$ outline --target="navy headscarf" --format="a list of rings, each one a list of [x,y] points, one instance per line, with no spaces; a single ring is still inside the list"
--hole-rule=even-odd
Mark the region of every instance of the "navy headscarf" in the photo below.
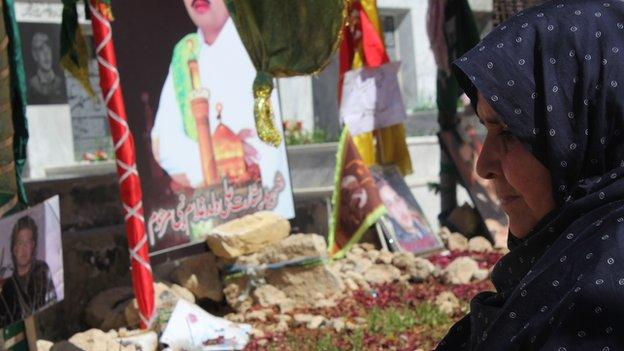
[[[491,275],[497,292],[480,293],[472,300],[470,314],[456,324],[438,346],[438,350],[600,350],[605,351],[624,350],[624,161],[624,3],[617,0],[558,0],[524,11],[502,23],[479,44],[455,62],[461,84],[475,106],[479,90],[512,132],[550,170],[557,209],[541,220],[531,233],[498,262]]]

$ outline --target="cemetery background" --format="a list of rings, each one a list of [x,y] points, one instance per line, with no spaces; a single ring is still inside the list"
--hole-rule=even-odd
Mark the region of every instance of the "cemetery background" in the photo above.
[[[93,153],[101,149],[108,152],[110,145],[96,146],[104,136],[87,136],[76,128],[76,124],[94,116],[72,114],[72,106],[49,106],[47,110],[30,105],[28,112],[32,134],[30,154],[39,153],[53,145],[58,152],[37,158],[29,157],[30,179],[25,183],[33,204],[59,192],[61,196],[61,212],[73,214],[62,218],[66,275],[73,278],[67,280],[67,296],[64,302],[37,316],[37,326],[42,337],[54,340],[64,339],[84,329],[86,316],[83,310],[97,293],[111,287],[130,286],[126,240],[124,233],[122,211],[112,162],[104,160],[97,162],[83,160],[84,153]],[[405,60],[401,71],[404,96],[410,115],[407,125],[408,134],[414,135],[407,140],[415,170],[406,180],[434,229],[438,230],[439,199],[428,187],[438,180],[439,145],[436,136],[435,111],[430,110],[434,104],[435,64],[429,51],[425,31],[418,24],[423,23],[426,10],[425,1],[414,4],[409,1],[379,1],[380,12],[384,14],[387,39],[394,35],[398,45],[389,52]],[[332,142],[317,145],[291,146],[288,150],[298,217],[292,222],[293,232],[327,234],[327,201],[331,195],[336,147]],[[337,107],[326,102],[335,96],[336,83],[327,77],[334,73],[325,73],[317,77],[290,78],[280,81],[278,88],[282,101],[294,101],[288,94],[297,94],[300,103],[282,106],[284,119],[302,120],[306,130],[322,129],[328,140],[334,140],[338,129]],[[43,1],[17,1],[18,19],[35,21],[47,16],[51,23],[58,14],[58,7]],[[460,188],[459,202],[469,201],[466,193]],[[488,7],[477,8],[477,14],[487,15]],[[166,277],[168,268],[163,264],[161,274]],[[51,120],[48,116],[56,116],[57,120]],[[329,66],[329,72],[337,67]],[[48,144],[35,144],[40,141]]]

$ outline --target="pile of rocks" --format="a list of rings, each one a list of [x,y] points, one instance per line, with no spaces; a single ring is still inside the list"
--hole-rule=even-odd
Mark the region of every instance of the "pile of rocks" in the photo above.
[[[76,334],[66,341],[60,342],[55,344],[45,340],[37,340],[37,351],[50,351],[55,350],[78,351],[82,350],[91,351],[104,351],[109,350],[132,351],[155,351],[158,347],[158,337],[155,331],[129,331],[123,328],[118,331],[112,330],[107,332],[97,329],[92,329]]]
[[[418,283],[434,279],[446,284],[457,285],[471,283],[489,278],[489,270],[481,268],[473,258],[465,256],[457,257],[444,267],[435,265],[429,260],[409,253],[378,250],[370,242],[353,246],[344,259],[313,268],[293,269],[284,268],[266,272],[264,281],[249,288],[249,278],[241,278],[237,283],[229,282],[225,288],[226,301],[238,311],[224,317],[232,321],[250,323],[256,327],[254,335],[261,338],[266,333],[283,332],[295,327],[305,327],[309,329],[330,328],[337,331],[360,328],[365,321],[350,320],[343,318],[331,318],[302,312],[310,308],[331,307],[336,300],[358,290],[371,290],[376,286],[395,282]],[[260,266],[301,257],[325,255],[326,245],[323,238],[313,234],[297,234],[266,247],[258,253],[239,257],[235,263]],[[471,251],[477,253],[486,253],[495,251],[489,241],[481,237],[475,237],[469,240],[458,233],[451,233],[444,227],[441,234],[450,251]],[[440,294],[433,303],[444,313],[451,315],[460,308],[460,301],[451,291]],[[314,295],[313,292],[333,292],[332,299],[325,294]]]
[[[254,272],[237,278],[227,280],[224,291],[226,299],[229,305],[239,312],[244,312],[255,304],[265,307],[277,306],[281,312],[289,312],[296,308],[317,307],[322,304],[331,304],[335,298],[341,296],[344,286],[340,277],[326,264],[327,258],[327,248],[324,238],[315,234],[295,234],[268,246],[256,253],[238,257],[233,266],[250,268]],[[301,265],[307,259],[312,259],[312,263],[308,265]],[[280,267],[284,262],[299,263]]]
[[[193,303],[200,300],[209,300],[220,304],[224,299],[235,312],[224,317],[230,321],[251,323],[255,326],[254,335],[261,336],[266,332],[284,332],[291,328],[304,326],[309,329],[330,328],[339,331],[359,328],[366,321],[327,317],[302,312],[317,308],[333,307],[338,300],[357,290],[370,290],[376,286],[395,282],[416,283],[436,279],[446,284],[464,284],[488,278],[489,270],[481,269],[475,260],[469,257],[458,257],[444,267],[435,265],[429,260],[409,253],[378,250],[371,243],[356,244],[342,260],[332,261],[327,257],[327,245],[324,238],[316,234],[290,234],[290,226],[288,221],[270,212],[261,212],[218,226],[206,240],[212,252],[183,259],[167,278],[170,282],[155,283],[155,300],[157,316],[153,330],[158,332],[163,330],[178,300],[183,299]],[[95,329],[74,336],[68,341],[78,347],[91,350],[103,342],[113,349],[135,350],[132,335],[120,328],[136,328],[139,323],[137,303],[129,286],[103,291],[91,301],[85,315],[87,323]],[[443,228],[439,234],[450,251],[493,252],[492,244],[481,236],[468,240],[462,235]],[[437,296],[435,303],[443,313],[453,314],[459,307],[459,301],[450,291]],[[142,346],[142,350],[155,350],[156,346]],[[42,342],[42,350],[51,345]]]

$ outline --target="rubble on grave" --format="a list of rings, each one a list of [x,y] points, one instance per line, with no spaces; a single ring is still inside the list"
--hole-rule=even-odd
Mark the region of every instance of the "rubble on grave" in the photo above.
[[[186,301],[189,308],[201,309],[194,301],[227,304],[233,309],[221,319],[235,325],[249,325],[252,349],[259,343],[261,349],[268,345],[274,336],[301,331],[342,333],[348,331],[353,332],[366,327],[366,318],[337,312],[356,302],[372,304],[387,291],[425,289],[414,296],[430,296],[429,302],[442,313],[454,318],[466,311],[466,297],[475,292],[470,286],[488,286],[487,278],[493,263],[502,254],[483,237],[474,237],[468,241],[461,233],[452,233],[446,228],[440,229],[440,235],[449,250],[432,254],[428,257],[418,257],[411,253],[379,250],[371,243],[362,243],[353,246],[343,259],[333,261],[328,258],[325,238],[316,234],[289,234],[290,225],[280,224],[280,219],[264,216],[252,231],[238,226],[224,227],[241,233],[238,239],[228,239],[217,245],[220,257],[210,252],[180,260],[166,276],[173,283],[155,282],[156,310],[157,316],[151,330],[163,333],[179,301]],[[97,350],[104,345],[114,345],[116,350],[156,350],[158,346],[153,334],[140,335],[138,331],[128,332],[124,327],[136,328],[139,322],[138,309],[130,287],[109,289],[92,298],[84,318],[94,329],[74,335],[63,347]],[[268,240],[253,239],[252,233],[268,233],[274,229],[278,231],[275,235],[267,234]],[[42,350],[54,349],[42,339],[39,344]],[[448,288],[425,293],[427,286]]]
[[[168,286],[167,284],[160,282],[156,282],[154,285],[155,297],[155,309],[157,316],[153,326],[153,329],[157,331],[162,331],[166,325],[169,317],[173,311],[178,300],[183,299],[192,303],[195,303],[195,297],[191,292],[175,284]],[[131,327],[138,327],[140,319],[138,309],[137,301],[134,299],[125,309],[125,313],[127,325]]]
[[[209,252],[204,254],[194,256],[184,259],[173,273],[173,279],[176,283],[190,291],[194,295],[196,299],[209,299],[218,302],[222,301],[224,296],[221,279],[214,254]]]
[[[156,333],[152,332],[136,332],[132,335],[125,334],[112,330],[106,333],[98,329],[91,329],[81,333],[76,334],[67,340],[71,345],[81,350],[96,351],[121,350],[122,351],[156,351],[158,346]],[[57,348],[56,344],[53,349]]]
[[[242,255],[250,254],[261,250],[269,244],[276,242],[288,236],[290,232],[290,223],[284,218],[272,212],[262,211],[236,219],[218,226],[212,230],[211,234],[207,238],[207,243],[213,253],[218,256],[228,259],[236,258]]]
[[[296,234],[267,246],[255,254],[241,256],[234,262],[233,267],[237,267],[246,273],[240,277],[229,279],[225,285],[224,291],[226,300],[231,307],[239,311],[246,311],[255,301],[267,305],[273,304],[266,298],[267,294],[261,291],[254,293],[257,289],[264,285],[269,285],[273,288],[262,288],[270,290],[281,297],[285,297],[282,302],[276,304],[284,313],[295,307],[311,307],[320,300],[330,299],[341,294],[344,286],[339,276],[326,265],[327,255],[327,248],[324,238],[314,234]],[[306,264],[306,260],[311,260],[311,264]]]
[[[472,238],[468,241],[468,251],[483,252],[491,252],[494,250],[492,244],[485,238],[481,236],[477,236]]]
[[[90,327],[100,329],[106,331],[121,328],[127,325],[125,313],[126,308],[132,301],[134,297],[134,293],[131,287],[116,287],[102,292],[95,296],[88,304],[85,311],[85,321]]]
[[[444,282],[448,284],[467,284],[474,280],[483,280],[487,278],[489,274],[488,270],[481,269],[476,261],[469,257],[458,257],[443,270],[442,275]]]

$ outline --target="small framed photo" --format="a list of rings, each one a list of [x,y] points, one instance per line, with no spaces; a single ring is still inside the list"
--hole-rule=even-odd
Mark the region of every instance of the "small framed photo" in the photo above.
[[[387,215],[382,219],[381,223],[390,245],[394,250],[410,252],[417,254],[423,254],[443,248],[443,243],[436,233],[434,233],[415,198],[396,166],[382,168],[374,166],[371,171],[382,201],[387,209]]]
[[[60,65],[60,35],[61,25],[57,23],[42,23],[20,22],[19,29],[22,40],[22,49],[26,76],[27,96],[28,105],[42,105],[67,104],[67,91],[64,71]]]

